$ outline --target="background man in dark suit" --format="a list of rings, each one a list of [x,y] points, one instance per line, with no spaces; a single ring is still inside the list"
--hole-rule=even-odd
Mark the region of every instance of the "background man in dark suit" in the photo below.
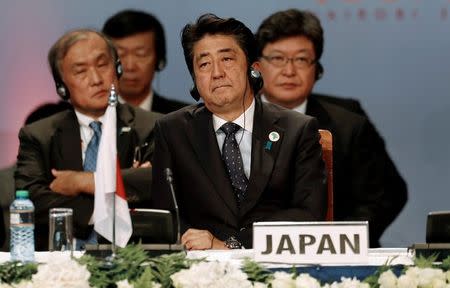
[[[0,206],[3,211],[3,218],[5,230],[5,241],[3,242],[3,246],[1,246],[1,251],[9,251],[10,232],[9,230],[10,224],[9,207],[12,202],[15,198],[15,188],[14,173],[16,169],[16,165],[15,163],[12,165],[7,167],[0,170]],[[72,107],[69,102],[64,101],[60,101],[57,103],[46,103],[39,106],[32,111],[27,117],[25,121],[25,125],[27,125],[57,113],[71,108]]]
[[[256,44],[252,32],[241,22],[233,18],[223,19],[211,14],[207,14],[200,17],[195,24],[187,24],[182,31],[182,42],[186,63],[195,83],[195,88],[190,92],[196,98],[201,97],[204,103],[190,106],[165,116],[155,127],[155,148],[153,192],[152,201],[155,207],[168,208],[174,206],[163,173],[165,168],[172,168],[183,227],[182,243],[189,249],[216,249],[239,248],[241,243],[248,248],[252,247],[252,223],[256,221],[291,221],[324,220],[326,210],[326,178],[319,140],[317,121],[311,117],[299,114],[253,98],[262,85],[259,73],[249,68],[255,59]]]
[[[145,110],[163,113],[168,113],[180,109],[188,104],[165,98],[156,93],[152,88],[152,82],[156,72],[163,70],[167,63],[165,37],[163,27],[156,17],[146,12],[131,10],[124,10],[114,15],[105,22],[102,32],[111,37],[118,50],[119,56],[122,62],[123,68],[123,76],[120,80],[119,85],[121,100]]]
[[[87,158],[92,159],[91,154],[96,160],[96,155],[89,151],[95,138],[98,142],[101,136],[91,125],[95,123],[100,126],[108,104],[108,98],[112,84],[117,85],[120,74],[120,63],[113,45],[104,35],[96,31],[84,29],[65,33],[50,49],[48,59],[57,88],[57,92],[62,98],[70,100],[73,108],[23,127],[19,133],[20,145],[15,176],[15,188],[29,190],[31,199],[35,203],[36,245],[37,250],[47,249],[48,239],[48,209],[55,207],[68,207],[74,209],[74,235],[78,241],[83,241],[92,236],[92,225],[89,225],[93,210],[95,186],[94,179],[95,163],[94,170],[87,168]],[[151,172],[150,161],[153,151],[153,135],[152,130],[156,119],[160,115],[124,104],[117,106],[117,149],[129,203],[131,207],[148,206],[150,195]],[[136,148],[141,149],[142,159],[134,159]]]
[[[274,13],[263,21],[256,34],[259,60],[256,65],[264,77],[263,99],[302,113],[316,117],[320,128],[330,130],[333,136],[335,220],[369,220],[371,248],[379,246],[379,239],[386,228],[396,217],[406,202],[406,185],[386,152],[383,141],[364,114],[358,103],[350,100],[311,94],[314,84],[323,75],[323,68],[319,61],[323,51],[323,31],[318,18],[311,13],[294,9]]]

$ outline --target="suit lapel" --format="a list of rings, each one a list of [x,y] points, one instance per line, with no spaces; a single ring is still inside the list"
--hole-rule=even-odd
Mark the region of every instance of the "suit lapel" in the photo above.
[[[320,129],[325,129],[330,130],[332,125],[332,122],[329,116],[327,111],[324,109],[317,99],[315,99],[314,95],[311,95],[308,99],[306,114],[307,115],[314,117],[318,120]]]
[[[55,147],[50,151],[57,151],[52,162],[54,163],[56,169],[65,170],[70,170],[83,171],[80,130],[78,122],[74,110],[69,110],[61,121],[57,123],[58,127],[55,137],[54,142]]]
[[[255,206],[264,191],[273,171],[275,161],[279,152],[284,136],[284,129],[278,126],[277,124],[279,117],[276,113],[269,111],[259,99],[260,98],[256,98],[253,131],[251,168],[251,172],[247,194],[247,199],[242,203],[240,214],[244,215]],[[272,132],[278,133],[279,137],[279,141],[270,141],[269,136]]]
[[[192,112],[192,118],[190,122],[187,126],[187,133],[189,140],[192,145],[196,155],[204,172],[209,178],[215,189],[215,191],[224,201],[227,207],[231,210],[234,215],[238,216],[238,209],[235,197],[222,160],[218,146],[216,135],[212,123],[212,114],[203,106]]]

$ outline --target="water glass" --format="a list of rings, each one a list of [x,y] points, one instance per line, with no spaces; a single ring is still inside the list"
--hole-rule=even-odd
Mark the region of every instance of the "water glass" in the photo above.
[[[70,208],[53,208],[49,210],[49,251],[70,251],[72,256],[73,250],[73,210]]]

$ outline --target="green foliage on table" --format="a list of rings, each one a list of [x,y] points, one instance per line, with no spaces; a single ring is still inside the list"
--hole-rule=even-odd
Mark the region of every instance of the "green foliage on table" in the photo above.
[[[126,279],[137,287],[144,287],[146,288],[151,287],[151,281],[161,284],[163,288],[167,287],[172,287],[171,275],[183,269],[188,269],[193,263],[202,261],[205,259],[193,260],[187,259],[184,252],[165,255],[153,258],[149,257],[139,244],[135,245],[130,245],[125,248],[119,249],[115,258],[113,259],[112,264],[105,267],[105,261],[97,259],[89,255],[84,255],[78,260],[80,264],[85,265],[91,274],[89,281],[91,286],[102,288],[116,287],[116,282]]]
[[[30,280],[33,274],[37,273],[37,265],[39,264],[33,263],[24,263],[16,261],[6,262],[0,265],[0,283],[5,283],[9,284],[18,283],[23,280]]]
[[[151,288],[153,287],[152,282],[156,281],[154,279],[154,277],[152,271],[150,267],[146,267],[142,275],[133,283],[134,287],[135,288]]]
[[[85,265],[91,274],[89,281],[90,285],[94,287],[106,288],[107,287],[115,287],[116,282],[127,279],[130,281],[137,280],[143,273],[145,269],[144,263],[149,260],[147,253],[138,245],[130,245],[125,248],[119,249],[111,264],[112,265],[105,265],[105,260],[101,260],[89,255],[84,255],[78,260],[80,264]]]
[[[446,271],[450,270],[450,256],[449,256],[443,260],[441,266],[441,268],[445,271]]]
[[[178,272],[183,269],[188,269],[192,264],[204,261],[204,259],[187,259],[185,252],[176,253],[165,255],[160,256],[155,258],[152,258],[149,262],[150,267],[152,268],[151,271],[155,280],[154,281],[161,284],[163,288],[168,288],[172,287],[172,281],[170,276]]]
[[[249,258],[245,258],[243,264],[242,269],[247,275],[249,280],[254,283],[255,282],[267,283],[271,280],[273,279],[273,275],[271,271],[265,268],[258,263],[257,263],[253,261]]]
[[[438,254],[432,254],[431,256],[427,257],[420,255],[414,259],[414,265],[420,268],[429,268],[433,267],[433,266],[436,261],[438,257]]]

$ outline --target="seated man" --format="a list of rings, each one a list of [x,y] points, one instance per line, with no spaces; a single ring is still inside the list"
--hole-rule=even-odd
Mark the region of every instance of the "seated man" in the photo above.
[[[189,250],[240,248],[242,243],[246,248],[252,248],[252,223],[258,221],[313,221],[324,220],[326,209],[326,176],[319,139],[317,122],[314,118],[290,111],[275,105],[264,103],[254,96],[262,85],[260,75],[250,67],[255,60],[256,43],[252,32],[241,22],[233,18],[223,19],[211,14],[207,14],[200,17],[195,24],[187,24],[182,31],[182,44],[187,65],[195,84],[191,93],[194,98],[202,98],[204,103],[190,106],[163,117],[155,126],[155,152],[152,191],[152,203],[155,208],[173,208],[173,201],[164,177],[164,170],[169,167],[172,171],[180,212],[183,235],[181,241]]]
[[[56,85],[58,94],[64,99],[68,99],[74,107],[23,127],[19,134],[20,143],[15,180],[16,189],[29,190],[31,199],[35,206],[36,250],[46,250],[48,243],[48,210],[54,207],[62,207],[73,208],[74,236],[79,242],[83,242],[93,235],[90,220],[93,212],[95,185],[94,180],[98,143],[101,137],[101,123],[108,104],[108,98],[112,84],[117,85],[120,74],[120,63],[113,45],[104,35],[93,30],[82,29],[72,31],[62,36],[49,51],[48,60]],[[130,206],[149,206],[151,175],[150,160],[153,153],[153,125],[159,115],[126,105],[117,105],[117,126],[118,130],[117,143],[118,156],[122,169],[122,173]],[[141,159],[134,159],[136,149],[140,151]]]
[[[383,141],[367,118],[349,111],[350,109],[355,110],[353,102],[334,98],[312,95],[311,92],[315,83],[322,75],[323,69],[319,61],[323,51],[323,31],[318,18],[311,13],[294,9],[274,13],[263,21],[256,34],[259,61],[255,65],[265,79],[262,95],[263,100],[275,103],[301,113],[316,117],[319,123],[319,128],[330,130],[333,135],[334,185],[334,220],[369,220],[370,247],[379,247],[379,239],[386,228],[396,217],[406,202],[406,186],[385,150]]]
[[[163,113],[168,113],[180,109],[188,104],[160,96],[159,94],[152,90],[152,83],[156,72],[163,70],[167,64],[166,55],[166,47],[164,31],[162,26],[156,17],[146,12],[131,10],[124,10],[110,17],[105,23],[102,31],[111,38],[117,49],[122,62],[123,74],[119,82],[120,100],[149,111],[153,111]]]

